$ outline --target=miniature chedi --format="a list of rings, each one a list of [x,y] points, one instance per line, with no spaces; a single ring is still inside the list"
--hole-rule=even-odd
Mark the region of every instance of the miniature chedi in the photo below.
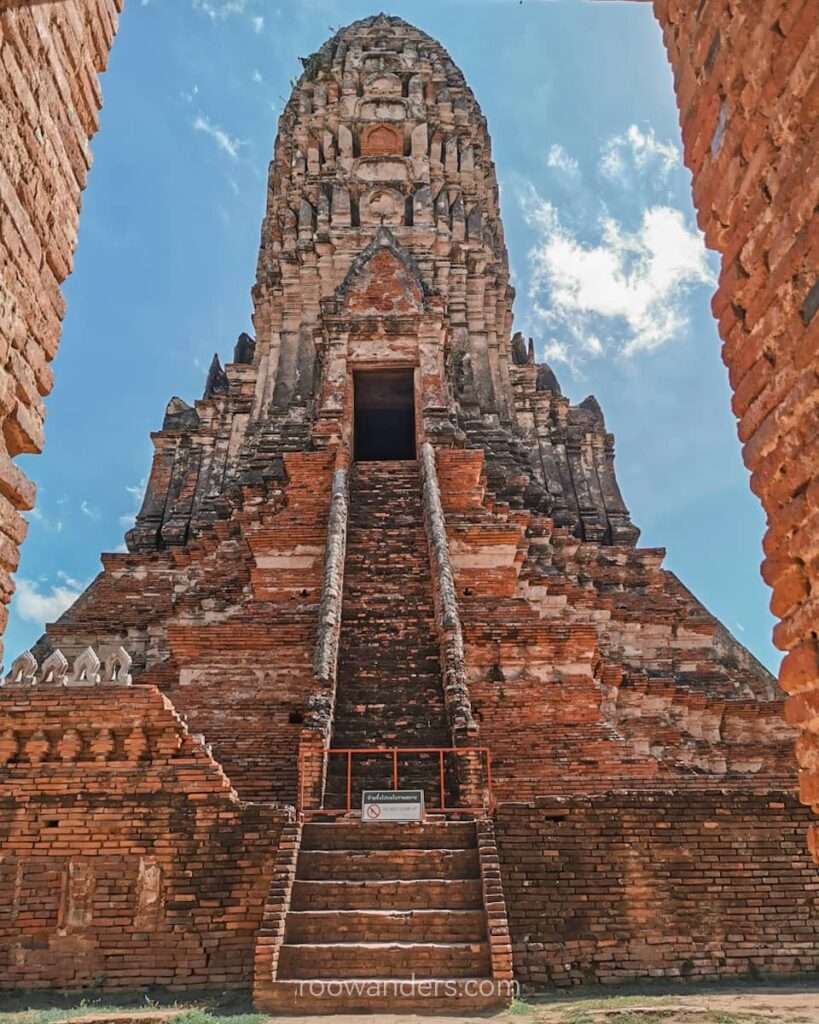
[[[803,846],[807,813],[793,797],[792,741],[774,679],[662,564],[663,550],[642,548],[615,478],[613,442],[594,397],[572,406],[551,371],[512,327],[512,293],[486,122],[463,77],[440,45],[399,19],[380,15],[344,29],[309,59],[279,123],[253,296],[255,339],[242,334],[226,367],[215,357],[201,401],[170,400],[159,433],[145,499],[123,554],[104,554],[101,574],[33,649],[15,662],[0,693],[0,987],[251,987],[259,1007],[317,1009],[480,1005],[498,1000],[509,980],[558,985],[659,976],[715,977],[746,972],[797,973],[819,967],[815,871]],[[421,824],[371,826],[355,817],[364,788],[421,788],[429,816]],[[418,988],[425,978],[451,985],[430,997]],[[411,978],[400,992],[381,983]]]

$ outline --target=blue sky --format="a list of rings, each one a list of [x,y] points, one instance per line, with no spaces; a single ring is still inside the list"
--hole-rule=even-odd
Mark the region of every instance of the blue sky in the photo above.
[[[702,247],[691,206],[689,173],[682,167],[670,74],[650,5],[576,0],[379,0],[382,9],[406,18],[441,41],[464,72],[488,118],[517,298],[516,327],[535,337],[539,359],[547,356],[574,402],[595,393],[616,436],[618,478],[645,545],[668,547],[667,565],[769,667],[776,669],[767,591],[758,573],[764,520],[741,463],[717,333],[708,308],[718,261]],[[84,204],[74,273],[66,285],[68,311],[48,409],[46,454],[21,460],[40,490],[23,554],[7,637],[7,660],[26,648],[98,570],[100,550],[117,550],[137,508],[151,456],[149,432],[159,427],[169,397],[199,398],[212,353],[227,358],[240,331],[251,330],[249,290],[253,282],[267,171],[279,114],[306,57],[336,29],[379,8],[349,0],[128,0],[103,86],[105,104]]]

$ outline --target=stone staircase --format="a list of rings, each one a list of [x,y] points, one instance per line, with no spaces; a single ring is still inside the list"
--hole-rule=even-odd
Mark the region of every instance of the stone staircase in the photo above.
[[[451,737],[444,700],[427,539],[422,518],[421,485],[417,461],[357,462],[351,473],[349,512],[333,748],[451,747]],[[440,804],[438,755],[402,754],[399,763],[400,788],[424,788],[428,806]],[[359,807],[362,788],[392,788],[393,758],[373,755],[354,759],[352,807]],[[332,755],[329,760],[324,807],[344,808],[346,797],[346,758]],[[445,767],[448,806],[457,800],[456,764],[448,757]]]
[[[490,823],[442,820],[415,824],[395,823],[366,824],[352,821],[304,825],[288,891],[278,901],[280,926],[273,922],[268,931],[283,939],[261,969],[271,974],[257,978],[254,1000],[259,1009],[307,1013],[388,1010],[475,1010],[502,1003],[511,977],[511,951]]]

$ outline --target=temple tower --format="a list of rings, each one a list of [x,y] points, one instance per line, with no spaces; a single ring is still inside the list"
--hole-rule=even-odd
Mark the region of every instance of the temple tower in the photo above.
[[[573,812],[571,858],[608,832],[595,813],[613,814],[626,838],[647,813],[646,831],[613,852],[619,880],[639,877],[648,902],[630,917],[639,933],[623,955],[633,974],[680,973],[702,922],[698,913],[658,923],[663,965],[646,952],[642,928],[656,904],[653,860],[659,819],[735,826],[745,842],[748,814],[780,815],[802,835],[792,791],[790,741],[774,679],[662,564],[663,550],[641,548],[614,474],[614,442],[593,396],[574,406],[511,322],[513,301],[489,136],[477,101],[443,47],[400,19],[379,15],[345,27],[308,59],[281,118],[270,173],[253,297],[255,339],[242,333],[226,366],[215,356],[201,400],[170,399],[159,431],[145,500],[123,553],[104,554],[102,571],[76,603],[14,664],[0,697],[0,755],[27,765],[33,794],[58,762],[69,776],[63,791],[81,801],[113,763],[158,767],[152,800],[174,794],[230,805],[245,892],[269,886],[268,899],[241,896],[252,936],[218,976],[254,983],[261,1006],[309,1009],[295,995],[300,979],[367,977],[376,941],[388,976],[455,978],[460,999],[470,978],[574,981],[618,978],[593,900],[578,911],[542,865],[515,870],[529,846],[560,847],[553,829]],[[433,821],[369,833],[357,815],[363,788],[422,788]],[[774,967],[763,914],[737,948],[757,967]],[[174,845],[162,839],[156,859],[138,876],[171,893]],[[90,725],[81,714],[86,684],[119,725]],[[801,964],[819,963],[815,921],[798,931]],[[549,935],[527,909],[531,893],[555,905]],[[173,982],[204,981],[168,952]],[[732,911],[721,904],[709,926],[723,943]],[[711,977],[733,968],[708,951],[698,972]],[[158,930],[175,929],[158,895],[149,908]],[[711,855],[736,866],[751,856],[729,846]],[[690,878],[676,862],[669,870],[679,900]],[[221,874],[193,888],[193,900],[211,898]],[[59,716],[71,723],[69,740],[48,737]],[[261,829],[253,815],[278,814],[279,832]],[[137,696],[95,693],[122,684],[126,674]],[[259,862],[259,834],[271,836],[267,860]],[[350,1008],[396,1005],[364,996]],[[188,921],[186,935],[196,944],[205,926]],[[26,706],[23,687],[45,683]],[[751,786],[760,806],[741,804]],[[385,924],[384,908],[405,916]]]

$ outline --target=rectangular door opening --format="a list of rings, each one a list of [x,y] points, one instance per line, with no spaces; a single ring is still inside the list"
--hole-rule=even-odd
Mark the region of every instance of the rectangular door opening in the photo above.
[[[355,460],[362,461],[416,460],[414,393],[414,375],[412,369],[354,371],[354,434]]]

